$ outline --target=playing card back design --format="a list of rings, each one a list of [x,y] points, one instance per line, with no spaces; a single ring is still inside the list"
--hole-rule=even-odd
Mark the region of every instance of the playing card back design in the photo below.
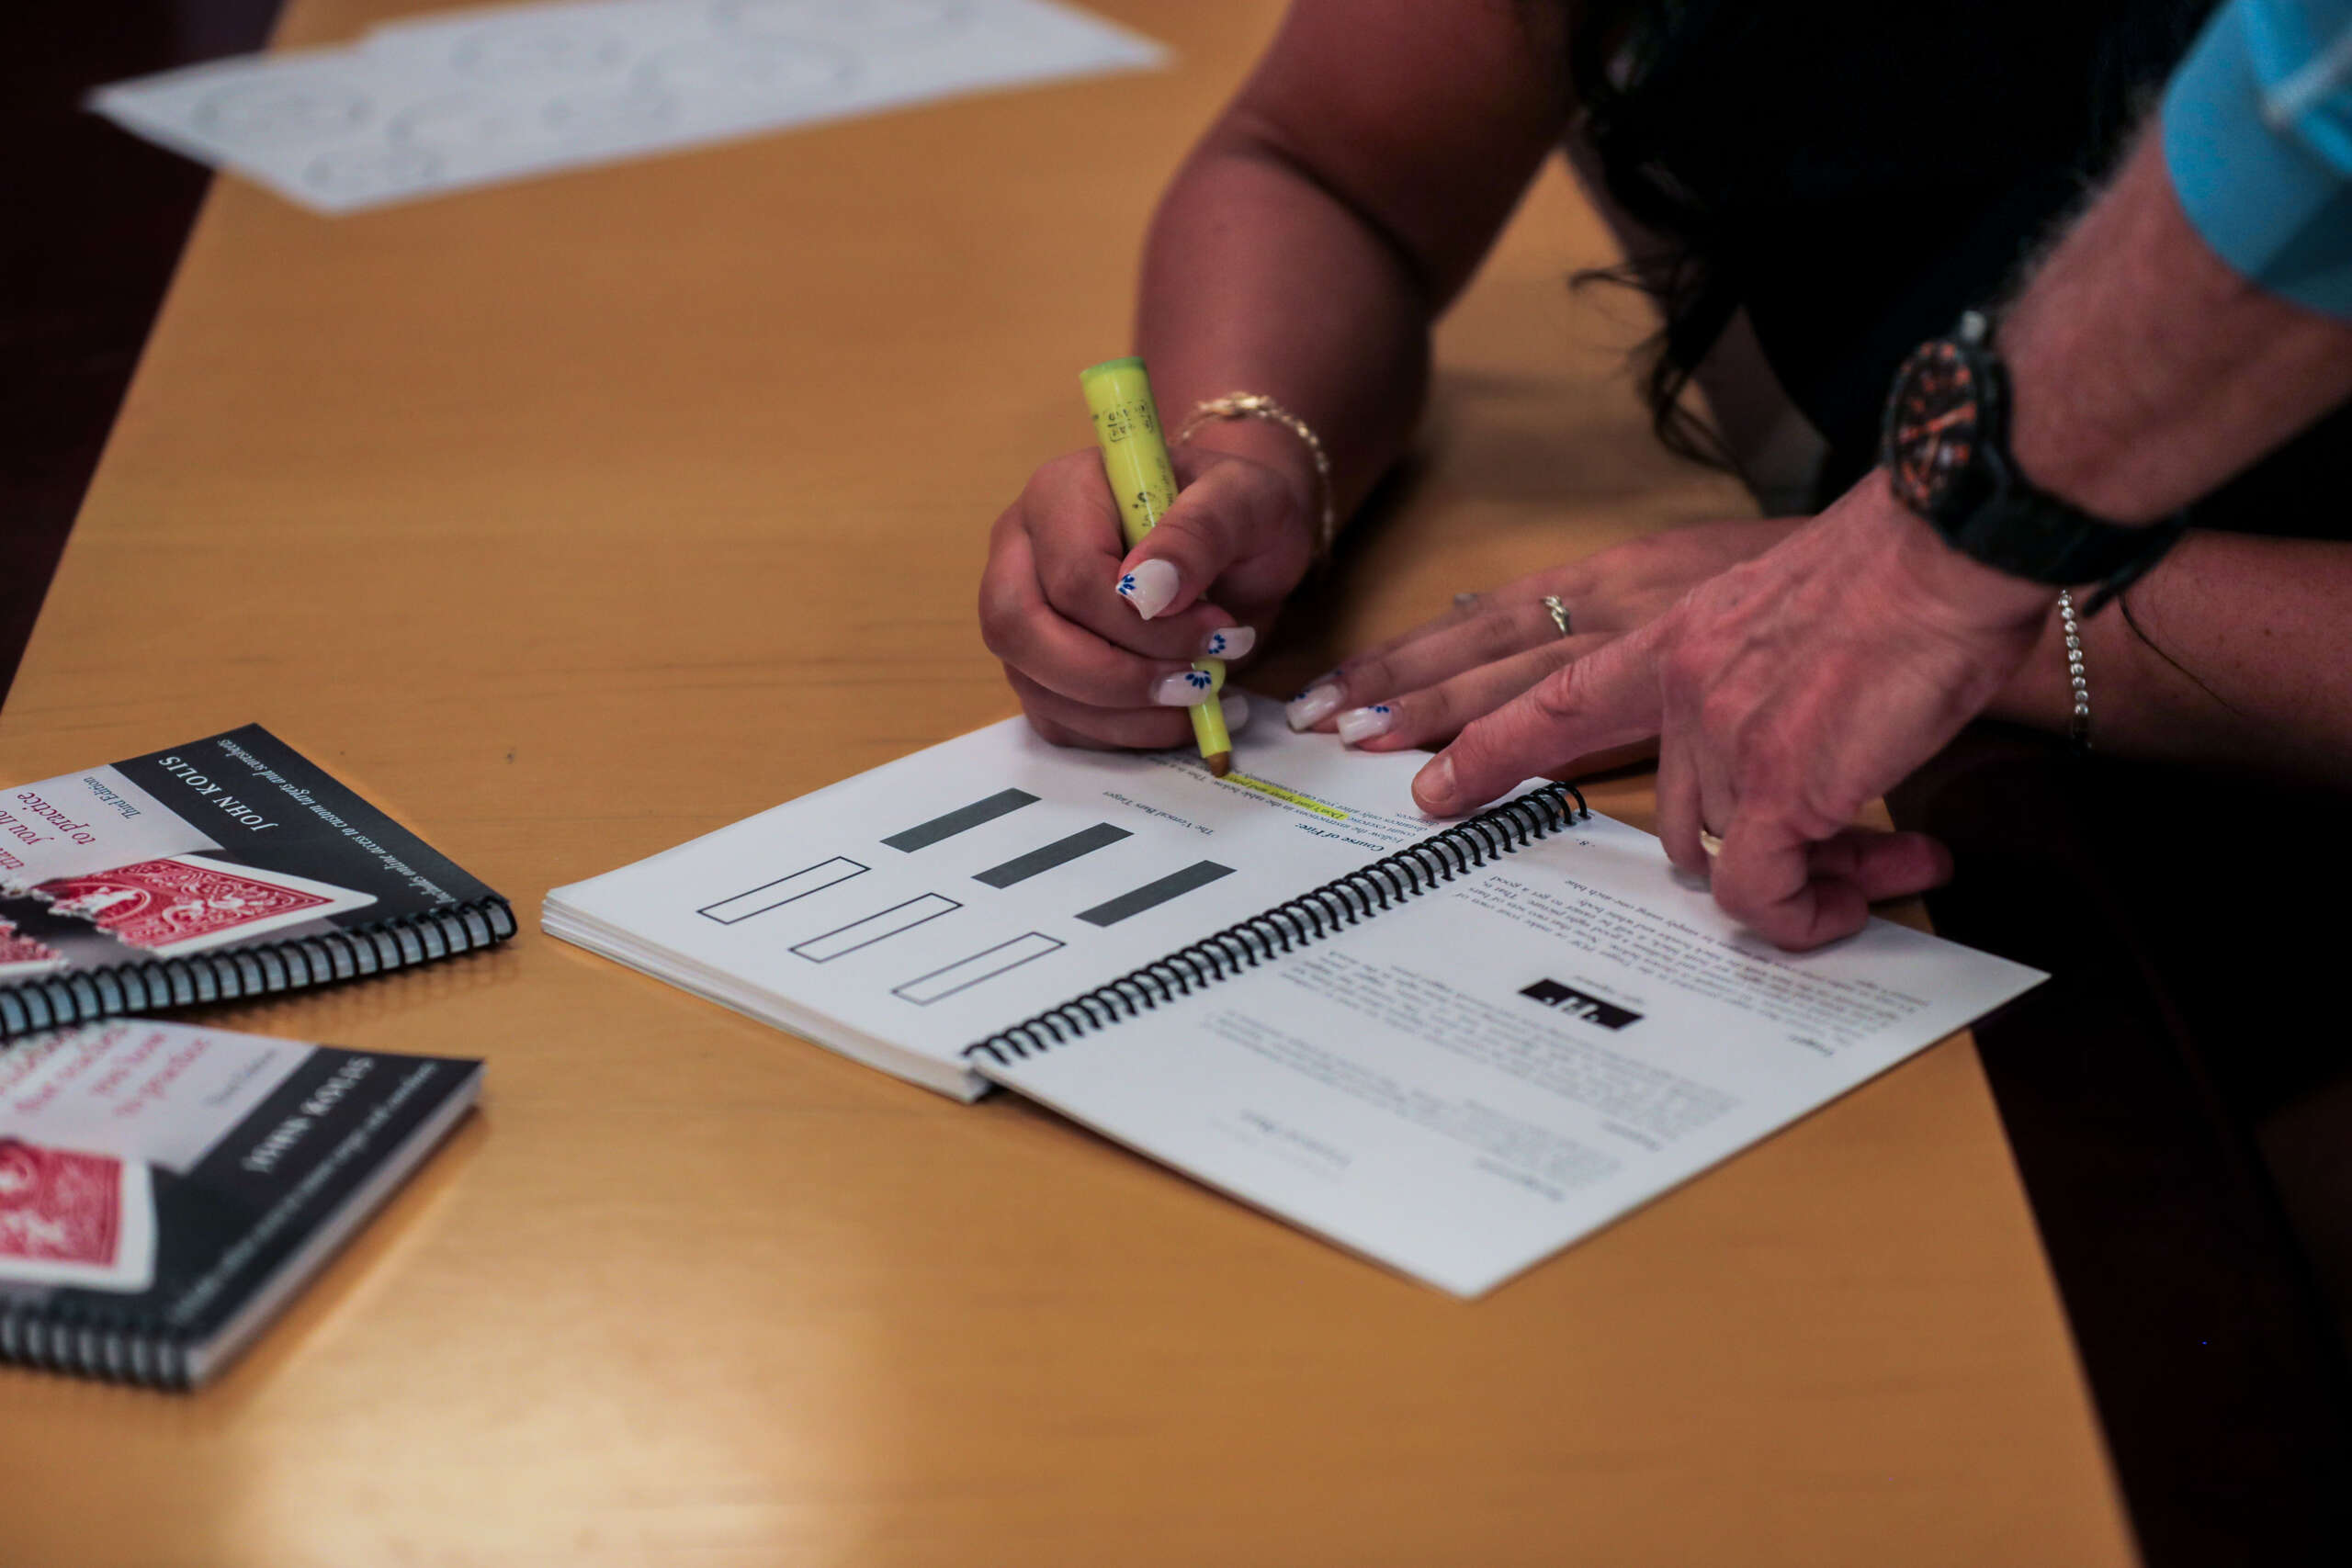
[[[127,943],[153,951],[214,936],[273,918],[326,907],[334,901],[326,896],[241,874],[226,868],[198,865],[186,859],[163,859],[42,885],[39,890],[58,912],[84,916]]]
[[[112,1156],[44,1148],[15,1140],[0,1141],[0,1272],[11,1262],[62,1263],[109,1268],[116,1264],[122,1237],[122,1161]]]
[[[18,965],[51,965],[62,962],[62,955],[43,942],[21,933],[11,921],[0,918],[0,974]]]

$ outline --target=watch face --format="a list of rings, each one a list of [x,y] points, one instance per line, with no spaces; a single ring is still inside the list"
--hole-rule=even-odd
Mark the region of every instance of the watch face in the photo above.
[[[1917,513],[1932,518],[1960,502],[1962,490],[1968,489],[1986,431],[1987,412],[1984,379],[1971,355],[1959,344],[1939,340],[1920,346],[1899,370],[1887,412],[1883,457],[1896,498]]]

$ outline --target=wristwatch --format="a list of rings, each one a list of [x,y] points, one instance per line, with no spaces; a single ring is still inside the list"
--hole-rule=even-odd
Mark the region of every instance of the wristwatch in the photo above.
[[[1881,456],[1897,501],[1929,523],[1951,547],[2004,573],[2055,587],[2097,586],[2081,613],[2090,615],[2152,567],[2177,540],[2188,524],[2185,513],[2146,526],[2125,526],[2102,520],[2034,487],[2019,471],[2008,446],[2009,388],[2006,368],[1991,345],[1991,323],[1982,312],[1969,311],[1952,335],[1923,343],[1896,372],[1884,412]]]

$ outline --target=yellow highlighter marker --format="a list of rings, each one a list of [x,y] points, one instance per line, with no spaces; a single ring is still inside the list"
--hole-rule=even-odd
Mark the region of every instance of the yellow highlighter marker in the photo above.
[[[1119,506],[1124,538],[1133,550],[1176,500],[1177,487],[1143,360],[1131,356],[1102,362],[1081,372],[1080,379],[1090,410],[1107,479]],[[1193,660],[1193,669],[1208,676],[1205,699],[1188,709],[1202,756],[1213,775],[1223,777],[1231,767],[1231,740],[1219,706],[1227,670],[1222,660]]]

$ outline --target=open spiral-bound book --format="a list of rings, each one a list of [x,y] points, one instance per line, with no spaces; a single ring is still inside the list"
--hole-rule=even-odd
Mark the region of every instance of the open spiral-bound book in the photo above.
[[[1738,929],[1668,866],[1652,836],[1589,811],[1569,786],[1541,784],[1478,817],[1446,825],[1414,813],[1406,786],[1422,756],[1353,753],[1325,736],[1291,736],[1267,704],[1225,780],[1184,754],[1114,755],[1055,750],[1012,719],[890,763],[616,872],[549,892],[542,917],[548,931],[904,1077],[967,1100],[1000,1083],[1272,1213],[1439,1288],[1474,1296],[1951,1032],[2039,982],[2040,973],[1883,920],[1827,951],[1791,956]]]

